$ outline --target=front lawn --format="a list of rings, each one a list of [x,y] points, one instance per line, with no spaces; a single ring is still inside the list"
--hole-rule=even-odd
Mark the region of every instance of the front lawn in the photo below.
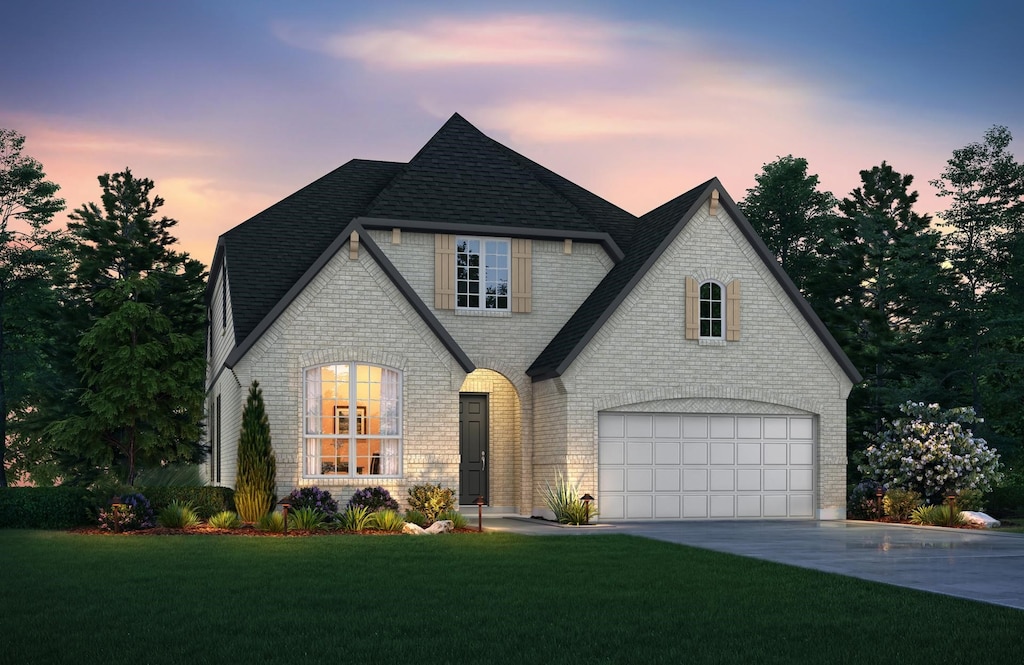
[[[55,532],[0,530],[0,624],[3,633],[0,662],[9,663],[489,663],[858,663],[1019,662],[1024,612],[622,535],[524,537],[505,534],[462,534],[432,537],[383,537],[361,536],[286,538],[223,536],[90,536]]]

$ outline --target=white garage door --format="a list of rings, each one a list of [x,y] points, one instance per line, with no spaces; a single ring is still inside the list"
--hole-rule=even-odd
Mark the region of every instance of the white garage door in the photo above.
[[[601,519],[664,519],[813,518],[814,494],[814,425],[811,416],[786,416],[625,413],[599,413],[599,486],[598,507]]]

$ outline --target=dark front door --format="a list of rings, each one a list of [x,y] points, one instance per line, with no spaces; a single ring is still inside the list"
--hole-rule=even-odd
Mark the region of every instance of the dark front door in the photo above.
[[[487,462],[488,446],[488,396],[484,394],[460,394],[460,474],[459,501],[460,505],[472,505],[480,495],[484,497],[485,502],[489,502]]]

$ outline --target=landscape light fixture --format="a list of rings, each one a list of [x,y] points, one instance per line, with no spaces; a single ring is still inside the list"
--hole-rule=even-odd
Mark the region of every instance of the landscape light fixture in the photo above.
[[[478,532],[482,532],[482,508],[485,503],[484,497],[480,494],[475,501],[475,505],[477,505],[478,509]]]
[[[581,499],[585,505],[585,520],[584,524],[589,524],[590,514],[590,504],[595,498],[588,493],[585,493]]]
[[[291,506],[290,497],[286,496],[279,501],[278,505],[282,506],[283,518],[283,534],[287,536],[288,526],[288,514],[290,506]]]

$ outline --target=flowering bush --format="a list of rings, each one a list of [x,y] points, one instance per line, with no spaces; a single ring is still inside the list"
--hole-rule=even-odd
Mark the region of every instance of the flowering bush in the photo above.
[[[154,512],[147,498],[142,493],[134,493],[123,496],[119,503],[115,500],[108,509],[100,509],[98,522],[100,528],[107,531],[120,532],[151,528],[155,526]]]
[[[338,502],[332,498],[329,491],[322,490],[316,486],[310,487],[296,488],[288,496],[293,511],[308,508],[320,511],[329,520],[334,518],[338,511]]]
[[[346,508],[354,508],[365,507],[372,513],[380,510],[387,509],[398,511],[399,507],[398,503],[385,488],[379,486],[375,487],[368,487],[355,492],[347,504]]]
[[[988,447],[985,440],[974,436],[968,425],[981,421],[970,407],[943,410],[936,404],[908,402],[899,407],[904,416],[891,421],[883,421],[888,427],[878,435],[864,433],[872,443],[865,452],[866,462],[858,467],[862,473],[889,486],[915,491],[927,498],[941,497],[948,493],[969,490],[989,491],[1000,478],[998,453]]]
[[[884,489],[880,483],[872,479],[866,479],[850,489],[848,500],[848,513],[850,518],[856,519],[877,520],[883,516],[883,508],[878,499],[878,490],[882,489],[884,494]]]

